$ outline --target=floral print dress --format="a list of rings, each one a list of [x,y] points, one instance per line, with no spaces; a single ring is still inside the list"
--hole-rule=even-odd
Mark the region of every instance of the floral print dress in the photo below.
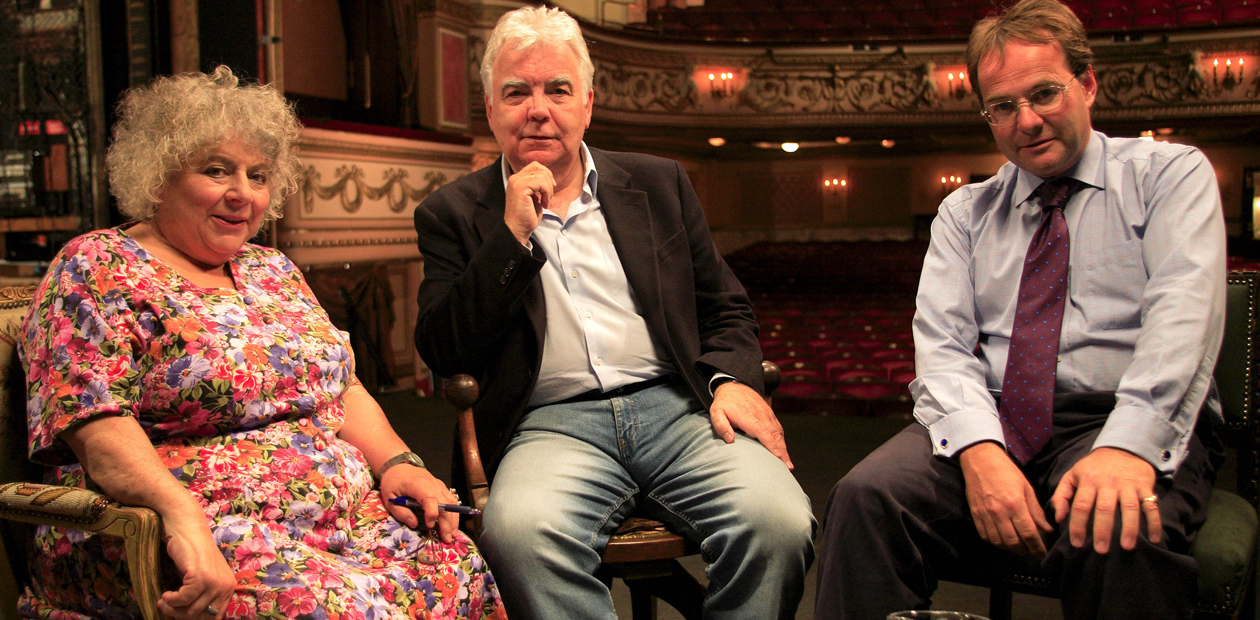
[[[52,264],[24,323],[21,353],[28,370],[28,417],[31,458],[50,465],[49,481],[72,486],[89,484],[73,453],[58,435],[69,427],[100,416],[134,416],[172,474],[202,503],[216,541],[238,579],[237,591],[224,612],[228,618],[390,619],[395,618],[504,618],[505,614],[490,572],[469,539],[459,532],[453,545],[425,544],[424,535],[397,522],[383,507],[372,474],[359,450],[336,436],[346,417],[340,395],[356,382],[347,334],[334,328],[295,266],[280,252],[246,244],[229,264],[237,290],[199,288],[182,278],[120,229],[89,233],[71,241]],[[33,582],[19,601],[20,614],[29,618],[136,617],[121,539],[40,526],[32,559]],[[433,566],[418,560],[424,547],[439,561]]]

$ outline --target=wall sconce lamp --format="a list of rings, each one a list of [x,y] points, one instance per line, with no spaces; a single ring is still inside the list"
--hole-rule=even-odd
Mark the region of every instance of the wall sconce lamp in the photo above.
[[[709,73],[708,76],[710,88],[710,96],[716,99],[720,99],[733,94],[733,84],[734,72],[720,72],[718,73]]]
[[[1225,66],[1223,78],[1218,78],[1220,65],[1220,59],[1214,59],[1212,63],[1213,67],[1213,85],[1218,91],[1223,90],[1232,90],[1236,87],[1244,82],[1244,58],[1238,58],[1235,71],[1234,59],[1225,59]]]
[[[962,175],[950,175],[948,176],[942,176],[940,180],[943,193],[947,195],[960,187],[965,183]]]
[[[958,99],[962,99],[966,97],[969,92],[969,88],[965,72],[960,71],[956,74],[959,81],[957,89],[954,84],[955,78],[955,73],[951,72],[947,74],[949,90],[949,96]]]
[[[824,190],[839,191],[847,190],[847,179],[832,178],[824,180]]]

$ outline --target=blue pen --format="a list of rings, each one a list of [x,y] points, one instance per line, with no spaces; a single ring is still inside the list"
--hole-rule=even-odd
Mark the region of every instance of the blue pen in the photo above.
[[[478,516],[482,514],[480,510],[470,507],[457,504],[445,504],[439,503],[437,508],[441,511],[456,513],[473,516]],[[399,496],[386,500],[391,503],[412,509],[423,509],[423,505],[410,497],[404,496]]]

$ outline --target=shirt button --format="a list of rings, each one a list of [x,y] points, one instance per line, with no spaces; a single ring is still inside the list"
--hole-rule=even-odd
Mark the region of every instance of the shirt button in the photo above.
[[[602,366],[602,358],[597,358],[596,361],[596,365],[598,366]]]
[[[590,318],[592,317],[592,313],[589,311],[588,310],[585,314],[586,318]]]
[[[571,271],[571,277],[573,278],[577,278],[578,276],[578,271],[575,269]]]
[[[1167,461],[1171,459],[1171,452],[1167,450],[1163,450],[1161,454],[1161,459],[1165,461]]]
[[[508,277],[506,275],[502,275],[499,280],[500,284],[504,284],[508,281]]]
[[[255,298],[251,295],[245,295],[243,298],[244,303],[247,305],[253,305],[255,302]]]
[[[561,231],[561,235],[563,236],[567,236],[567,229],[562,229]]]
[[[942,448],[948,448],[948,443],[949,445],[948,439],[941,439],[940,442],[939,442]]]
[[[516,261],[514,259],[510,260],[509,259],[508,267],[509,269],[513,269],[516,265]]]

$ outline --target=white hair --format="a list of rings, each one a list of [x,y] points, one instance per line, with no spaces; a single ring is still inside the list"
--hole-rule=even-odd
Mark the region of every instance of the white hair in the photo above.
[[[270,202],[265,217],[267,221],[281,216],[285,198],[296,190],[300,166],[293,147],[302,130],[291,104],[271,85],[241,84],[228,67],[220,65],[211,74],[189,73],[156,79],[152,83],[126,91],[118,108],[118,119],[113,128],[114,139],[107,152],[105,160],[111,193],[117,198],[119,211],[133,219],[144,221],[154,218],[162,190],[173,175],[205,149],[229,139],[238,139],[263,155],[267,161]]]
[[[484,91],[487,96],[492,94],[493,81],[492,71],[494,63],[506,44],[511,44],[510,50],[524,50],[539,44],[551,46],[567,45],[578,58],[580,77],[587,93],[592,92],[594,67],[577,21],[559,8],[552,8],[529,6],[508,12],[500,18],[487,43],[480,69],[480,75]]]

